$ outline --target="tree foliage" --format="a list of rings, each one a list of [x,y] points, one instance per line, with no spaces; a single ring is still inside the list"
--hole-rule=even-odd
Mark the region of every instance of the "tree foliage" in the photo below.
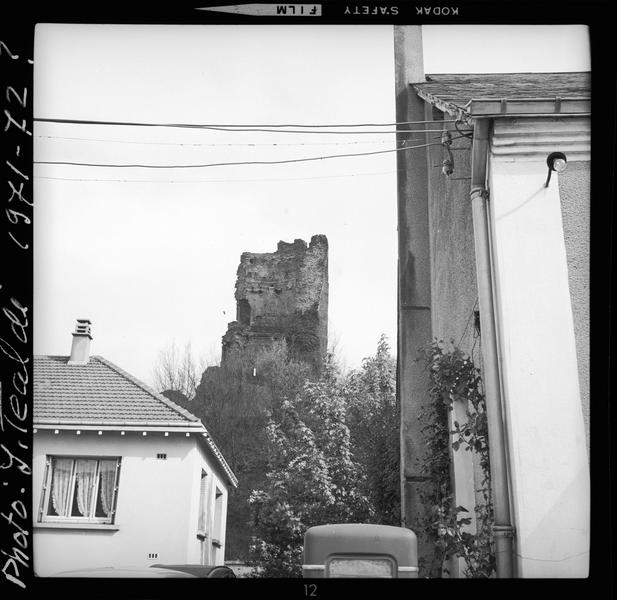
[[[366,474],[368,493],[375,511],[375,522],[380,524],[401,525],[400,496],[400,412],[396,397],[396,360],[392,357],[386,336],[382,335],[378,343],[375,356],[365,358],[361,369],[349,373],[345,386],[345,393],[348,403],[348,420],[352,433],[356,457],[363,466]]]
[[[465,576],[472,578],[487,578],[493,576],[495,571],[495,559],[492,534],[493,514],[490,489],[490,466],[488,446],[488,428],[484,393],[480,371],[473,363],[472,358],[454,345],[435,340],[422,349],[420,360],[424,362],[429,374],[431,403],[420,416],[423,436],[427,441],[427,452],[420,468],[432,483],[422,494],[422,502],[428,509],[428,514],[421,519],[422,526],[418,534],[435,547],[433,565],[427,567],[429,577],[440,577],[445,561],[452,556],[459,556],[466,560]],[[455,503],[450,481],[451,451],[462,451],[472,452],[478,458],[483,477],[476,492],[481,500],[474,508],[476,525],[474,533],[468,530],[472,520],[468,509]],[[450,430],[449,415],[455,402],[460,402],[465,407],[466,421],[461,424],[455,420]]]
[[[300,576],[304,534],[310,526],[331,523],[373,523],[400,524],[399,459],[399,425],[395,391],[395,362],[390,355],[386,339],[382,335],[375,357],[365,359],[361,369],[342,376],[331,359],[319,381],[306,383],[296,396],[285,401],[278,417],[270,420],[267,427],[268,469],[264,487],[253,492],[250,498],[253,536],[252,559],[264,577]]]
[[[284,402],[278,421],[271,420],[267,426],[268,456],[268,470],[264,489],[252,492],[250,499],[254,537],[251,556],[264,577],[278,577],[301,576],[301,570],[304,532],[311,526],[328,523],[367,522],[372,516],[370,501],[364,492],[364,475],[361,467],[353,458],[350,430],[346,423],[346,407],[341,384],[328,372],[316,383],[307,382],[299,395]]]
[[[296,395],[311,375],[311,367],[290,357],[285,343],[281,342],[259,352],[247,352],[237,349],[229,352],[220,366],[207,368],[203,374],[193,400],[181,404],[202,420],[238,478],[238,488],[230,491],[228,503],[226,558],[245,560],[248,556],[250,539],[249,522],[250,517],[248,499],[252,490],[263,485],[267,466],[266,429],[269,419],[279,414],[284,400]]]
[[[243,472],[250,468],[264,440],[265,427],[270,416],[278,413],[284,400],[297,394],[310,375],[310,366],[289,357],[285,343],[281,342],[261,351],[248,353],[238,350],[231,351],[220,366],[206,369],[197,388],[194,401],[190,403],[192,412],[201,418],[211,432],[233,469]]]
[[[228,502],[226,559],[247,559],[252,539],[251,559],[262,568],[264,577],[300,575],[304,532],[312,525],[340,522],[367,522],[399,525],[400,521],[399,458],[399,415],[396,400],[396,368],[386,338],[382,335],[375,355],[365,359],[360,369],[343,374],[335,358],[330,353],[318,378],[310,365],[293,359],[283,341],[259,352],[236,350],[229,352],[220,366],[206,368],[191,400],[181,397],[173,399],[202,420],[238,478],[238,488],[231,491]]]

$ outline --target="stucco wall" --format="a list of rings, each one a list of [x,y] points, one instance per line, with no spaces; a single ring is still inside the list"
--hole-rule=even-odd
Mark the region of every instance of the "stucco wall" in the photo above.
[[[156,563],[174,563],[199,562],[199,541],[196,537],[199,500],[199,477],[202,465],[211,473],[221,489],[225,489],[209,460],[204,455],[193,437],[187,438],[184,433],[171,434],[165,438],[162,432],[150,432],[145,438],[141,432],[128,432],[122,437],[119,432],[105,432],[100,436],[95,432],[83,431],[79,437],[74,432],[62,431],[58,434],[40,429],[34,436],[33,463],[33,514],[38,518],[47,455],[72,455],[111,457],[121,456],[121,465],[115,524],[118,530],[84,529],[68,529],[34,522],[34,569],[39,576],[48,576],[64,570],[110,566],[145,566]],[[167,453],[167,460],[157,459],[157,453]],[[157,554],[156,558],[147,558],[150,553]]]
[[[219,473],[200,451],[193,463],[192,491],[190,496],[192,500],[188,523],[188,535],[186,540],[187,546],[186,562],[193,564],[224,564],[225,548],[228,490]],[[207,513],[206,520],[207,538],[201,541],[196,538],[196,533],[199,516],[199,501],[202,470],[206,472],[207,476],[206,498],[205,503]],[[222,512],[217,523],[215,512],[217,488],[221,493]],[[217,539],[221,544],[219,549],[212,545],[212,539]]]
[[[473,357],[475,365],[482,367],[480,338],[475,332],[474,310],[478,310],[473,225],[470,195],[470,140],[453,140],[452,147],[454,170],[448,178],[441,170],[442,162],[448,156],[442,146],[430,147],[429,162],[429,209],[431,264],[431,308],[433,336],[447,343],[451,341]],[[483,476],[472,453],[452,450],[453,472],[453,489],[457,505],[466,507],[472,520],[470,530],[475,531],[475,515],[476,493]],[[465,406],[457,403],[450,414],[450,427],[455,420],[463,424],[467,419]],[[464,564],[453,564],[449,567],[453,576],[457,576]]]
[[[501,124],[493,149],[491,197],[493,239],[497,273],[497,303],[501,310],[499,320],[503,345],[502,354],[516,526],[518,573],[520,577],[557,576],[586,572],[586,531],[583,518],[588,508],[588,473],[580,458],[585,454],[580,408],[582,403],[587,449],[589,443],[589,162],[584,157],[585,126],[559,120],[531,124],[514,121]],[[431,307],[433,336],[456,344],[472,355],[478,367],[482,363],[472,315],[477,296],[472,215],[469,197],[470,152],[456,149],[470,145],[465,140],[453,143],[454,171],[449,178],[443,175],[440,168],[445,155],[442,146],[432,148],[429,155],[431,282]],[[567,143],[574,145],[563,150],[572,158],[565,173],[555,177],[549,189],[542,187],[546,176],[546,154],[543,147],[534,153],[515,135],[515,145],[509,137],[519,132],[534,139],[553,128],[568,131]],[[478,476],[469,456],[453,452],[455,501],[470,509]],[[462,407],[451,415],[461,421]],[[577,548],[576,559],[566,549]],[[564,527],[565,520],[574,521],[574,525]],[[568,440],[567,452],[562,446]]]
[[[449,178],[442,173],[441,164],[445,155],[441,146],[432,147],[429,162],[429,175],[430,197],[429,210],[431,261],[432,324],[434,337],[448,341],[452,338],[464,351],[471,352],[473,344],[473,312],[477,295],[472,212],[469,192],[470,180],[470,143],[466,140],[457,140],[453,142],[454,171]],[[478,355],[479,348],[475,348],[474,355]]]
[[[589,342],[590,338],[589,321],[589,274],[590,264],[589,260],[590,232],[590,162],[570,162],[566,170],[559,175],[559,190],[561,202],[563,225],[568,267],[568,276],[574,323],[577,353],[580,391],[587,446],[589,452],[590,437],[589,430],[590,408],[589,401]]]
[[[577,353],[559,185],[555,182],[546,188],[546,154],[537,153],[526,160],[518,156],[490,156],[491,223],[495,267],[495,284],[503,381],[504,405],[514,522],[516,529],[516,572],[518,577],[587,577],[589,564],[589,471],[579,388]]]

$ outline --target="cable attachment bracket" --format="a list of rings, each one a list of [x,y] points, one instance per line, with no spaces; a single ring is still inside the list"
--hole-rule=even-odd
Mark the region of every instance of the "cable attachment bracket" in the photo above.
[[[442,162],[442,173],[448,177],[453,173],[454,169],[454,161],[452,152],[450,147],[452,143],[452,137],[449,131],[444,131],[442,134],[441,143],[446,153],[446,157]]]
[[[493,534],[495,537],[514,538],[515,536],[515,527],[511,525],[493,525],[492,528]]]

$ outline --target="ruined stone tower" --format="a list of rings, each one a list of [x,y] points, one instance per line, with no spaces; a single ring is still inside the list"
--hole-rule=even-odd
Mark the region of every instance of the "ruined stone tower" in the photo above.
[[[238,267],[235,295],[237,306],[236,321],[230,323],[223,338],[222,353],[223,363],[232,348],[240,348],[248,351],[268,348],[274,341],[285,340],[292,355],[320,369],[327,350],[328,290],[328,243],[325,235],[313,235],[308,246],[304,240],[296,239],[293,243],[279,242],[276,253],[243,253]]]

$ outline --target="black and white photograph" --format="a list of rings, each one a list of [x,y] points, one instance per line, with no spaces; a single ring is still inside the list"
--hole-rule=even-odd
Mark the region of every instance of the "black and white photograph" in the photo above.
[[[591,32],[586,24],[400,23],[377,2],[380,22],[362,22],[360,5],[347,5],[348,24],[321,22],[322,5],[238,4],[203,10],[198,23],[37,21],[32,32],[30,122],[6,112],[7,130],[32,146],[31,172],[19,167],[20,146],[7,152],[6,248],[32,260],[31,300],[2,289],[0,425],[20,440],[4,448],[3,468],[29,478],[32,490],[4,481],[8,525],[23,521],[22,546],[8,528],[2,585],[21,591],[28,571],[38,582],[115,579],[178,580],[213,578],[304,581],[300,594],[317,596],[321,579],[587,579],[590,575],[591,505],[590,442]],[[26,106],[26,94],[11,86],[6,107]],[[1,61],[16,61],[17,54],[3,40]],[[233,15],[254,15],[250,24]]]

